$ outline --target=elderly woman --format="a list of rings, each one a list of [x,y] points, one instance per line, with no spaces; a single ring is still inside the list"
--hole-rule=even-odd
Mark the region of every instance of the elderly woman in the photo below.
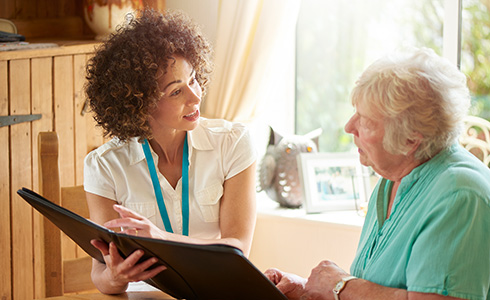
[[[164,15],[148,10],[118,30],[98,50],[89,62],[86,92],[97,123],[112,140],[88,154],[85,160],[84,182],[91,220],[110,228],[122,228],[124,233],[146,237],[199,244],[218,243],[233,245],[249,255],[255,221],[255,151],[247,128],[243,124],[200,118],[200,105],[211,71],[211,48],[195,24],[182,13],[168,12]],[[125,292],[129,283],[145,280],[154,276],[166,267],[151,268],[157,258],[138,263],[144,252],[138,250],[123,260],[114,244],[107,245],[101,241],[93,241],[93,245],[103,253],[105,264],[93,260],[92,279],[102,293],[113,294]]]
[[[313,270],[308,280],[274,269],[266,271],[267,276],[291,299],[489,299],[490,273],[490,170],[471,154],[458,145],[457,140],[470,100],[465,77],[456,67],[426,48],[397,54],[377,61],[362,74],[352,94],[352,102],[357,110],[345,126],[346,132],[353,134],[362,164],[373,168],[382,178],[375,188],[371,197],[357,252],[349,274],[330,261],[323,261]]]

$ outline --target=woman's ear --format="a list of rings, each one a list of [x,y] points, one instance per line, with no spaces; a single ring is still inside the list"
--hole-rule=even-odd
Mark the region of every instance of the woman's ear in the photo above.
[[[407,155],[411,155],[417,150],[423,139],[423,136],[419,133],[417,132],[413,134],[411,138],[407,139],[406,142]]]

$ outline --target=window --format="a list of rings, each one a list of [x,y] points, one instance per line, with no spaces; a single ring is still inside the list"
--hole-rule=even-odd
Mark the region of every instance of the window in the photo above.
[[[456,62],[455,57],[459,57],[459,29],[458,25],[460,1],[448,0],[373,0],[369,1],[361,0],[338,1],[334,0],[303,0],[297,24],[296,51],[296,89],[295,130],[297,134],[304,134],[319,127],[323,129],[323,134],[320,138],[320,151],[326,152],[349,151],[353,146],[351,136],[345,133],[343,127],[353,111],[350,101],[350,92],[357,78],[369,64],[386,53],[405,46],[428,47]],[[472,114],[483,115],[490,114],[490,100],[488,96],[490,88],[490,49],[490,17],[485,0],[463,0],[463,32],[461,60],[462,69],[469,77],[469,85],[473,95]]]
[[[468,76],[468,84],[472,97],[472,106],[469,114],[478,115],[490,121],[490,23],[490,2],[485,0],[463,0],[461,35],[461,70]]]

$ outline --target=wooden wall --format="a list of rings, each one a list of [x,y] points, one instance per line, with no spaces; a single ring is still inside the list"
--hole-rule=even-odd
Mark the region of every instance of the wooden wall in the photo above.
[[[38,230],[43,218],[15,193],[20,187],[27,187],[38,192],[38,167],[37,138],[40,131],[56,131],[59,136],[60,151],[59,155],[60,169],[60,186],[68,186],[83,183],[83,159],[88,152],[103,143],[102,135],[95,127],[91,114],[81,114],[85,98],[82,90],[85,79],[84,72],[86,62],[94,47],[93,45],[73,46],[59,49],[57,54],[50,54],[50,50],[26,51],[15,53],[0,53],[0,115],[42,114],[42,118],[35,121],[0,127],[0,220],[0,293],[0,299],[31,299],[43,296],[39,241],[40,237]],[[65,246],[64,257],[78,257],[77,250],[71,246]]]
[[[10,19],[17,27],[18,33],[24,35],[29,40],[32,38],[69,38],[87,36],[93,36],[92,31],[83,23],[83,14],[82,5],[84,0],[2,0],[0,3],[0,18]]]
[[[0,18],[8,19],[14,23],[18,29],[18,33],[24,35],[27,40],[36,39],[56,38],[57,39],[63,38],[68,39],[93,38],[95,35],[85,23],[83,13],[83,2],[88,0],[0,0]],[[144,6],[153,8],[159,11],[164,11],[165,7],[165,0],[141,0]],[[117,3],[117,1],[109,1],[109,3]]]
[[[81,111],[85,100],[83,92],[85,63],[93,52],[95,44],[90,39],[94,35],[83,21],[82,5],[84,0],[0,0],[0,18],[10,19],[17,27],[19,33],[25,35],[28,42],[43,40],[69,46],[47,49],[0,52],[0,116],[27,114],[42,114],[42,119],[0,128],[0,242],[0,300],[23,300],[43,297],[40,234],[38,230],[44,219],[15,193],[19,188],[26,187],[38,191],[38,168],[37,139],[40,131],[57,131],[59,138],[60,185],[67,186],[83,183],[83,159],[88,152],[104,142],[100,131],[96,130],[92,117],[88,114],[82,115]],[[63,255],[67,258],[85,255],[64,237]],[[163,12],[165,8],[165,0],[143,0],[144,5]]]

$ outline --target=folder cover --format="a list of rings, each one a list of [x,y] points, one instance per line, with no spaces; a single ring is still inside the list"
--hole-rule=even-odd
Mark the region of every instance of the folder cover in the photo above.
[[[97,239],[107,242],[114,242],[123,257],[128,257],[134,250],[143,249],[145,253],[143,260],[156,256],[159,260],[157,264],[165,265],[167,269],[145,282],[178,299],[226,300],[230,299],[237,300],[265,299],[270,300],[288,300],[277,288],[274,284],[245,257],[240,250],[231,246],[218,244],[206,245],[197,245],[128,235],[115,232],[99,225],[55,204],[25,187],[16,191],[20,196],[59,228],[87,253],[94,258],[104,263],[101,253],[89,243],[93,239]]]

